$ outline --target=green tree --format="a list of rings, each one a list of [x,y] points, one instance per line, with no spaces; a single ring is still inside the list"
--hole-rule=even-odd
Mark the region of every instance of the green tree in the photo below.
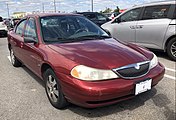
[[[108,8],[107,7],[104,11],[100,11],[100,13],[111,13],[112,11],[112,9]]]
[[[120,13],[120,10],[118,6],[116,6],[116,10],[115,8],[114,12],[119,13]]]
[[[115,17],[120,14],[120,10],[118,6],[115,7],[117,8],[113,11],[114,13],[114,17]]]

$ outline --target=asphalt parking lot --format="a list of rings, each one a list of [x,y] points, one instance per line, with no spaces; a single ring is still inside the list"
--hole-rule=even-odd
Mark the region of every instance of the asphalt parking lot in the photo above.
[[[51,106],[46,96],[42,81],[37,77],[29,70],[25,67],[13,68],[8,58],[9,54],[7,47],[7,38],[0,38],[0,84],[0,120],[43,120],[47,119],[54,120],[107,120],[175,120],[176,113],[175,106],[176,98],[175,94],[176,88],[176,63],[170,60],[165,53],[161,52],[154,52],[158,57],[160,62],[165,66],[166,70],[165,76],[161,82],[156,86],[152,90],[135,97],[133,99],[121,102],[114,105],[93,109],[87,109],[74,105],[69,105],[66,109],[62,110],[58,110]]]

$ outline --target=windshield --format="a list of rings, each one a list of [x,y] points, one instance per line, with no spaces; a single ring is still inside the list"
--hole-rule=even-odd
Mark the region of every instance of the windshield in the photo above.
[[[51,42],[62,42],[60,43],[67,42],[71,42],[87,40],[91,40],[100,39],[109,38],[109,35],[104,31],[96,25],[84,17],[82,16],[74,16],[69,15],[65,16],[52,16],[42,17],[40,20],[43,37],[44,42],[50,43]]]

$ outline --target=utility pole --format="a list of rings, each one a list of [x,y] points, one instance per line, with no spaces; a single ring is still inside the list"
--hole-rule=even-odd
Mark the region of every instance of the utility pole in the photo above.
[[[56,14],[56,4],[55,0],[54,1],[54,11]]]
[[[44,3],[42,3],[43,14],[44,13],[45,13]]]
[[[93,0],[91,0],[91,7],[93,13]]]
[[[7,7],[8,18],[10,18],[9,7],[8,3],[6,3]]]

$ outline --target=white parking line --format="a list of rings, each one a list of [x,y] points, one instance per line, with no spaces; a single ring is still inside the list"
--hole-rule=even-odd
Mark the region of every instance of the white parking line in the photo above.
[[[171,76],[166,74],[163,76],[170,79],[176,80],[176,76],[175,76]],[[176,70],[169,68],[166,67],[164,68],[168,71],[174,72],[175,74],[176,75]]]
[[[165,67],[165,69],[169,71],[176,72],[176,70],[169,68]]]
[[[176,77],[175,77],[165,74],[164,77],[174,80],[176,80]]]
[[[176,77],[165,74],[164,77],[171,79],[176,80]],[[176,72],[176,70],[164,67],[166,68],[164,69],[174,72]],[[11,62],[10,56],[7,56],[8,60]]]

